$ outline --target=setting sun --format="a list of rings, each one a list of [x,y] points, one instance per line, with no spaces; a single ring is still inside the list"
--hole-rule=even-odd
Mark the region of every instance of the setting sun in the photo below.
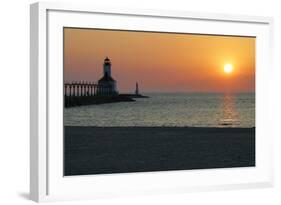
[[[224,72],[227,73],[231,73],[233,71],[233,67],[232,64],[225,64],[224,67]]]

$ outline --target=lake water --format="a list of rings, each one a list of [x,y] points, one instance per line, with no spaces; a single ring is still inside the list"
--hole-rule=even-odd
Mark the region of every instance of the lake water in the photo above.
[[[183,127],[187,126],[202,127],[255,127],[255,93],[227,94],[220,94],[184,93],[144,93],[151,98],[139,98],[134,102],[123,102],[107,104],[66,108],[64,112],[64,124],[68,126],[154,126],[178,126]]]

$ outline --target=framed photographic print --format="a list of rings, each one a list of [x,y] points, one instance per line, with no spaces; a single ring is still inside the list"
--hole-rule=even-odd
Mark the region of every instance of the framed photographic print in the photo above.
[[[273,112],[271,107],[272,49],[272,19],[268,17],[260,17],[197,13],[178,11],[166,11],[102,8],[98,8],[93,5],[46,3],[31,4],[31,169],[30,198],[36,201],[66,200],[73,199],[107,197],[157,193],[167,193],[272,186],[273,180],[272,149],[273,139],[270,122]]]

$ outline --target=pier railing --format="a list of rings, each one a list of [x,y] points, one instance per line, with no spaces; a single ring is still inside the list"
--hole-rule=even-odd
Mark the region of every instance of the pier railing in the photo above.
[[[112,101],[112,98],[116,98],[117,95],[118,97],[118,93],[113,91],[112,87],[111,86],[101,85],[91,82],[74,82],[70,83],[64,83],[64,106],[66,107],[70,107],[83,105],[100,104],[104,103],[105,102]]]
[[[64,96],[67,97],[72,97],[91,96],[109,96],[114,94],[116,94],[112,92],[112,87],[110,86],[98,85],[97,83],[89,82],[73,82],[71,83],[64,83]]]

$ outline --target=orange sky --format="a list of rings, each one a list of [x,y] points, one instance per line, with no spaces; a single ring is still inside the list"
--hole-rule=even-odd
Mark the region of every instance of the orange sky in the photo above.
[[[255,92],[255,38],[248,37],[219,36],[184,34],[141,32],[107,30],[87,29],[78,29],[64,28],[64,75],[65,81],[96,81],[102,77],[103,67],[103,60],[107,56],[111,59],[112,65],[112,77],[117,81],[117,85],[119,92],[134,92],[136,80],[138,81],[141,92],[249,92]],[[233,72],[229,74],[224,73],[223,68],[226,63],[233,64]]]

